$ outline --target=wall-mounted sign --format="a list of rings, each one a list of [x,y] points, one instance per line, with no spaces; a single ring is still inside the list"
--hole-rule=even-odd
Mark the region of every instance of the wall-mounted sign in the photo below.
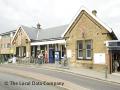
[[[105,53],[94,53],[94,64],[105,64]]]
[[[71,58],[72,57],[72,53],[70,49],[68,50],[67,51],[67,58]]]

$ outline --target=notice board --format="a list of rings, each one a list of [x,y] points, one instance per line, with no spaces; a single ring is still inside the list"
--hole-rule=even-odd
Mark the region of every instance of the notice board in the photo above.
[[[94,64],[105,64],[105,53],[94,53]]]
[[[72,56],[72,52],[69,48],[69,50],[67,50],[67,58],[71,58]]]

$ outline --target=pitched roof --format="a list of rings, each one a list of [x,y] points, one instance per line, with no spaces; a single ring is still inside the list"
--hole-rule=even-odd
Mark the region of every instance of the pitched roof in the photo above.
[[[31,28],[23,25],[20,27],[22,27],[29,37],[30,39],[35,40],[36,40],[36,37],[39,29],[35,28]]]
[[[102,22],[95,16],[91,13],[93,12],[91,12],[84,7],[82,7],[73,19],[69,25],[64,25],[51,28],[43,29],[32,28],[25,26],[21,25],[23,26],[21,26],[27,34],[30,39],[33,40],[40,40],[40,41],[44,40],[59,39],[63,38],[66,33],[72,25],[76,19],[80,14],[83,10],[85,11],[94,19],[105,28],[107,28],[105,29],[109,31],[109,32],[114,34],[114,33],[111,28],[106,25]]]
[[[113,32],[111,28],[106,25],[102,22],[101,23],[101,19],[100,21],[96,16],[92,14],[93,13],[89,11],[89,10],[82,6],[75,16],[72,20],[68,27],[62,35],[63,37],[65,35],[74,22],[83,10],[84,11],[86,12],[94,19],[105,28],[107,29],[105,30],[108,30],[111,34]]]
[[[65,31],[68,26],[69,25],[64,25],[51,28],[43,29],[32,28],[25,26],[21,25],[23,26],[21,26],[27,34],[30,39],[33,40],[47,40],[54,39],[63,38],[61,36]]]
[[[3,35],[10,34],[12,31],[13,33],[17,31],[16,30],[12,30],[4,33],[1,33],[0,35]]]
[[[65,31],[67,29],[68,25],[64,25],[60,26],[51,28],[45,29],[40,30],[38,36],[37,40],[41,40],[54,39],[63,38],[61,36]]]

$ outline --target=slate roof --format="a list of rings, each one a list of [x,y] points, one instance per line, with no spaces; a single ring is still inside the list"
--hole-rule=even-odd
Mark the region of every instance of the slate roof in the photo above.
[[[51,28],[43,29],[32,28],[25,26],[22,25],[21,27],[23,28],[31,40],[36,40],[40,41],[54,39],[59,39],[64,37],[61,37],[63,33],[64,33],[68,26],[69,25],[64,25]]]
[[[23,25],[21,26],[27,34],[31,40],[36,40],[37,32],[38,34],[38,29],[36,28],[31,28]]]
[[[51,28],[45,29],[40,30],[38,36],[37,40],[43,40],[54,39],[58,39],[63,37],[61,37],[62,35],[65,31],[67,29],[68,25],[63,25],[61,26]]]
[[[82,7],[73,19],[69,25],[64,25],[56,27],[44,29],[40,29],[27,27],[22,25],[22,27],[25,31],[30,39],[33,40],[44,41],[44,40],[59,39],[64,37],[64,36],[67,32],[76,19],[83,10],[85,11],[94,19],[109,31],[113,37],[114,36],[116,38],[118,38],[115,34],[112,29],[103,23],[95,16],[88,10],[84,7]]]
[[[12,30],[4,33],[1,33],[0,35],[4,35],[9,34],[12,32],[14,32],[15,34],[16,30]]]

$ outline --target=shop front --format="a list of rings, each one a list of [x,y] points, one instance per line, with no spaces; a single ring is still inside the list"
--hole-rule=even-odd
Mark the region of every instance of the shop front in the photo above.
[[[113,50],[111,51],[112,55],[112,61],[111,59],[112,63],[112,67],[111,65],[112,69],[112,72],[120,72],[120,50]]]
[[[108,47],[109,57],[109,61],[110,73],[120,73],[120,41],[118,40],[109,40],[111,41],[107,41],[106,43],[107,49]]]
[[[31,45],[31,52],[32,54],[31,55],[35,57],[37,57],[37,54],[41,52],[42,52],[42,53],[44,57],[48,63],[55,63],[56,60],[55,55],[56,57],[56,52],[59,52],[59,59],[60,61],[62,57],[63,59],[66,50],[65,45],[65,40],[55,40],[57,41],[53,41],[39,42],[32,42]]]

